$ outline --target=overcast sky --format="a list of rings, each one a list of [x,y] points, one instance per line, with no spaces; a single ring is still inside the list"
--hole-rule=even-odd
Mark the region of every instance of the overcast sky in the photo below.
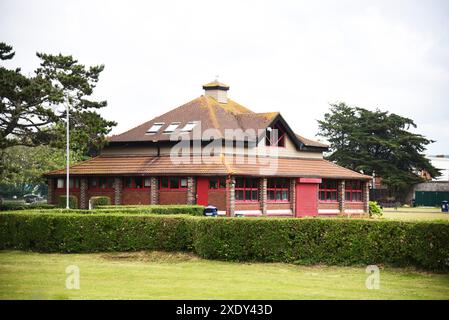
[[[317,119],[321,119],[331,103],[339,101],[370,109],[380,108],[414,119],[418,126],[417,131],[437,141],[427,149],[430,154],[449,154],[449,1],[359,1],[281,1],[129,1],[46,1],[0,0],[0,39],[14,46],[16,57],[8,66],[20,66],[25,73],[31,73],[39,63],[34,52],[71,54],[85,65],[106,64],[95,93],[97,97],[108,101],[109,105],[101,113],[108,119],[118,121],[113,133],[117,134],[202,95],[201,85],[219,76],[219,80],[230,85],[229,97],[256,112],[280,111],[298,134],[313,138],[317,132]]]

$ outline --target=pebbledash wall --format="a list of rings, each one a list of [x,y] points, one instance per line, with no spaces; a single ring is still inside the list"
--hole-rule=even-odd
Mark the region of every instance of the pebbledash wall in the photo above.
[[[85,209],[89,208],[89,198],[96,196],[108,196],[111,200],[111,204],[120,205],[171,204],[197,204],[196,177],[187,177],[187,188],[180,190],[159,190],[159,177],[151,177],[151,187],[139,189],[123,189],[123,178],[114,178],[113,188],[103,190],[97,189],[88,189],[88,178],[80,178],[79,188],[69,190],[71,195],[76,196],[80,208]],[[221,215],[232,216],[240,215],[249,216],[295,216],[295,207],[297,202],[296,191],[296,178],[290,178],[289,200],[280,202],[271,201],[267,199],[267,178],[259,178],[260,184],[258,191],[258,201],[239,201],[235,199],[235,177],[226,177],[226,189],[218,190],[209,189],[208,193],[209,203],[217,207]],[[356,216],[368,214],[369,188],[369,182],[362,182],[362,201],[352,202],[345,200],[345,180],[338,180],[338,196],[336,201],[323,201],[316,197],[317,205],[317,215],[322,216],[335,216],[339,215]],[[65,188],[56,188],[56,178],[48,178],[48,203],[58,204],[58,197],[66,194]]]

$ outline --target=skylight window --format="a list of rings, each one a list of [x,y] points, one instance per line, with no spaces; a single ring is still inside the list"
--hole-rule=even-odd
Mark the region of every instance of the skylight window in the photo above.
[[[163,122],[159,123],[155,123],[145,132],[148,134],[153,134],[157,133],[164,124]]]
[[[180,122],[172,122],[164,131],[164,133],[170,133],[177,129],[180,124]]]
[[[192,131],[194,127],[195,127],[197,123],[195,122],[189,122],[180,130],[183,132],[188,132]]]

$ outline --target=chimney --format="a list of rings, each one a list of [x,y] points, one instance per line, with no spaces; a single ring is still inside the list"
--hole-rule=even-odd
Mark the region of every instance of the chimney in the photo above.
[[[216,80],[207,84],[203,85],[203,89],[205,90],[205,95],[208,96],[212,97],[220,103],[226,103],[228,102],[227,95],[227,91],[228,91],[230,87],[229,86],[219,82]]]

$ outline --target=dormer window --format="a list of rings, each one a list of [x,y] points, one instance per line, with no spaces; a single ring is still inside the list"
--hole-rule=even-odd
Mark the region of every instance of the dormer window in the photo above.
[[[157,133],[164,124],[165,123],[162,122],[158,123],[154,123],[146,132],[146,134],[153,134]]]
[[[189,122],[180,130],[183,132],[188,132],[192,131],[194,127],[195,127],[197,123],[195,122]]]
[[[285,147],[285,131],[278,125],[273,126],[275,127],[268,127],[266,131],[266,146],[279,147]]]
[[[181,122],[172,122],[164,131],[164,133],[171,133],[179,127],[180,123]]]

